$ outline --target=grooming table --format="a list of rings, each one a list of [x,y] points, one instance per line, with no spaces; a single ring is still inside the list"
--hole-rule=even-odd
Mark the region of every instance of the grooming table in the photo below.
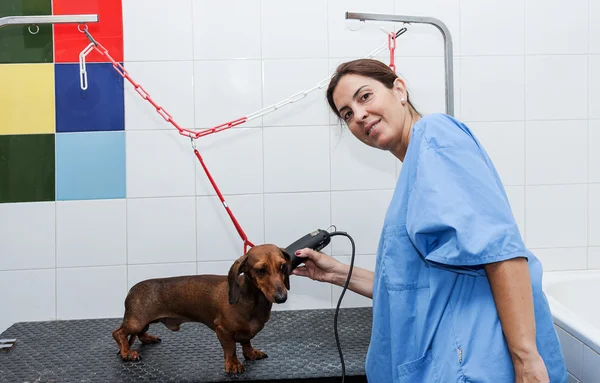
[[[267,354],[268,358],[255,361],[245,361],[238,344],[238,357],[245,367],[245,374],[225,375],[223,352],[215,333],[201,323],[184,323],[178,332],[169,331],[163,324],[152,324],[148,332],[162,338],[162,343],[143,346],[138,338],[131,349],[141,350],[142,361],[125,363],[117,354],[118,348],[110,333],[121,324],[121,318],[35,322],[21,322],[13,325],[0,335],[0,339],[17,338],[15,345],[7,351],[0,349],[0,382],[20,383],[69,382],[214,382],[237,381],[260,382],[341,382],[341,365],[333,328],[335,309],[311,310],[273,311],[270,320],[252,342],[253,346]],[[372,309],[367,307],[340,309],[338,320],[338,332],[345,364],[347,382],[366,382],[364,364],[371,333]]]

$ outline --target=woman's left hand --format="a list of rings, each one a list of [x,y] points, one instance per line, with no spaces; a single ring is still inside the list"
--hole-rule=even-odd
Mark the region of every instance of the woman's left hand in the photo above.
[[[525,358],[521,358],[514,360],[515,376],[515,383],[549,383],[550,381],[548,373],[544,361],[538,352],[536,354]]]

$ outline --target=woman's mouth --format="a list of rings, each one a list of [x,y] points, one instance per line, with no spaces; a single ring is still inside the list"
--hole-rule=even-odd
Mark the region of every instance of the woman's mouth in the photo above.
[[[371,125],[371,127],[367,130],[366,134],[369,138],[371,135],[377,127],[381,120],[380,120],[375,123]]]

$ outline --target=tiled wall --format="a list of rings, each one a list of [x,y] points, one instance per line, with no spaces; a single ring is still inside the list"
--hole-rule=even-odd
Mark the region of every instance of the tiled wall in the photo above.
[[[555,326],[558,335],[563,349],[566,364],[569,375],[569,383],[592,383],[600,381],[600,354],[560,327]]]
[[[540,256],[548,270],[600,268],[600,155],[600,38],[600,7],[595,0],[371,0],[237,1],[172,0],[169,5],[159,0],[2,0],[0,15],[98,13],[101,22],[88,25],[91,33],[183,128],[202,129],[238,118],[310,88],[328,76],[339,62],[366,55],[387,41],[379,26],[390,30],[401,25],[343,20],[345,11],[385,13],[438,17],[449,26],[454,44],[455,114],[476,131],[499,168],[525,241]],[[225,273],[242,251],[242,243],[191,150],[190,142],[155,112],[101,55],[94,52],[87,57],[89,89],[80,90],[78,55],[89,43],[75,25],[56,25],[31,36],[26,27],[0,28],[0,308],[0,331],[16,321],[120,316],[127,287],[147,277],[196,273]],[[373,269],[380,226],[401,165],[390,155],[361,145],[330,115],[322,90],[297,103],[233,129],[200,138],[196,143],[226,200],[252,242],[286,245],[313,229],[334,226],[352,234],[357,246],[356,265]],[[443,41],[438,31],[431,26],[413,25],[397,42],[396,66],[407,79],[413,100],[422,113],[445,112]],[[289,301],[276,309],[335,307],[341,289],[294,277]],[[336,238],[326,250],[348,263],[350,250],[348,241]],[[370,301],[347,293],[344,305],[369,305]],[[388,63],[386,50],[378,58]]]

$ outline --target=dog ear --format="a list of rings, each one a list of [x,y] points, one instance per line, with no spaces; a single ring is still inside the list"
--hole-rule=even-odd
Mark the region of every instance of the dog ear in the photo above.
[[[288,291],[290,290],[290,284],[289,277],[291,272],[292,264],[292,259],[290,255],[285,249],[281,248],[280,249],[281,251],[285,260],[286,260],[287,268],[285,273],[285,277],[284,282],[285,286]]]
[[[247,254],[237,259],[231,267],[228,274],[229,296],[229,304],[235,304],[239,297],[241,288],[238,280],[238,276],[243,272],[245,272],[245,268],[247,259]]]

